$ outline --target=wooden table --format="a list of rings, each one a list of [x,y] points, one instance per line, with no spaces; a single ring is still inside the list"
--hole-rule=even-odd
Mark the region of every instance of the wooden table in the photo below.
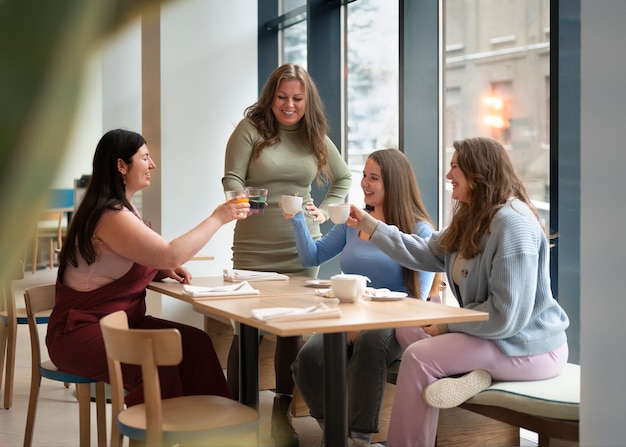
[[[254,281],[248,282],[251,286],[260,291],[259,297],[266,298],[287,295],[292,295],[296,292],[299,293],[306,289],[311,294],[314,289],[305,288],[306,281],[313,278],[294,276],[287,280],[259,281]],[[164,281],[154,281],[149,284],[147,288],[158,293],[164,294],[189,303],[194,303],[198,301],[198,298],[194,298],[183,293],[183,284],[169,280]],[[213,277],[201,277],[192,279],[192,286],[210,287],[231,286],[237,283],[225,281],[222,276],[217,276]],[[235,295],[223,297],[203,297],[202,300],[228,299],[249,297],[250,295]]]
[[[457,322],[487,320],[487,313],[453,307],[412,299],[385,302],[364,300],[350,304],[339,304],[343,315],[339,318],[268,323],[252,318],[251,309],[266,307],[307,307],[319,301],[312,289],[304,287],[304,281],[310,278],[291,277],[289,281],[254,282],[250,283],[262,293],[258,296],[248,296],[201,299],[193,299],[182,294],[182,285],[152,282],[149,289],[193,303],[193,309],[207,316],[218,316],[241,322],[240,343],[240,401],[258,409],[259,394],[258,385],[258,351],[259,329],[281,336],[293,336],[316,332],[324,334],[324,396],[325,446],[344,446],[348,436],[347,404],[346,397],[346,365],[347,361],[346,332],[350,331]],[[193,285],[218,286],[224,284],[222,278],[198,278],[193,281]]]

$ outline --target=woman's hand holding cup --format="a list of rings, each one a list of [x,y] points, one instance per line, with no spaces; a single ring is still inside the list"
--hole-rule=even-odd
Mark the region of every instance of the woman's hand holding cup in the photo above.
[[[355,228],[361,220],[362,220],[366,213],[363,209],[356,206],[356,205],[350,204],[350,210],[349,215],[345,223],[350,227]]]
[[[283,195],[279,204],[283,215],[287,219],[291,219],[297,214],[302,211],[302,203],[303,199],[301,196],[293,195]]]

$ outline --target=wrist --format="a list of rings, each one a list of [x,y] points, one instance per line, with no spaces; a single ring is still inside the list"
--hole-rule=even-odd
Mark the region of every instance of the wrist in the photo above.
[[[357,229],[371,236],[375,231],[379,221],[366,212],[363,217],[356,226]]]

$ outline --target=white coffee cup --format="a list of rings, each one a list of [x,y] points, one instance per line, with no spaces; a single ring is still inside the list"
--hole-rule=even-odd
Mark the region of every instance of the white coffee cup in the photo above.
[[[284,212],[288,214],[295,214],[302,209],[303,198],[301,196],[289,195],[283,195],[281,199],[281,205]]]
[[[342,224],[346,222],[349,216],[350,210],[350,205],[346,203],[339,204],[329,204],[328,207],[329,216],[333,223],[338,224]]]
[[[362,297],[365,291],[367,283],[370,281],[368,277],[356,274],[339,274],[330,277],[332,293],[342,302],[355,302]]]

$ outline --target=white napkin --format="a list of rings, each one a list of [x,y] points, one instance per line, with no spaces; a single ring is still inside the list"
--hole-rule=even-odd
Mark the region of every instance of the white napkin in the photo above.
[[[337,307],[331,308],[324,304],[317,304],[319,305],[304,308],[282,307],[276,307],[252,309],[252,316],[259,320],[267,322],[276,322],[293,321],[314,319],[335,318],[341,317],[341,310]]]
[[[376,297],[384,297],[389,295],[391,291],[389,289],[385,288],[381,288],[377,289],[369,287],[365,289],[364,294],[365,296]]]
[[[286,275],[280,274],[276,272],[264,272],[247,270],[229,269],[223,269],[223,277],[225,281],[235,282],[246,281],[258,281],[281,280],[287,280],[290,278]]]
[[[207,287],[188,285],[183,285],[183,293],[188,296],[195,297],[227,296],[232,295],[259,295],[260,292],[252,287],[247,281],[245,281],[238,284],[215,287]]]
[[[315,294],[322,297],[331,298],[336,298],[334,294],[330,288],[324,288],[322,289],[316,289],[314,290]]]

